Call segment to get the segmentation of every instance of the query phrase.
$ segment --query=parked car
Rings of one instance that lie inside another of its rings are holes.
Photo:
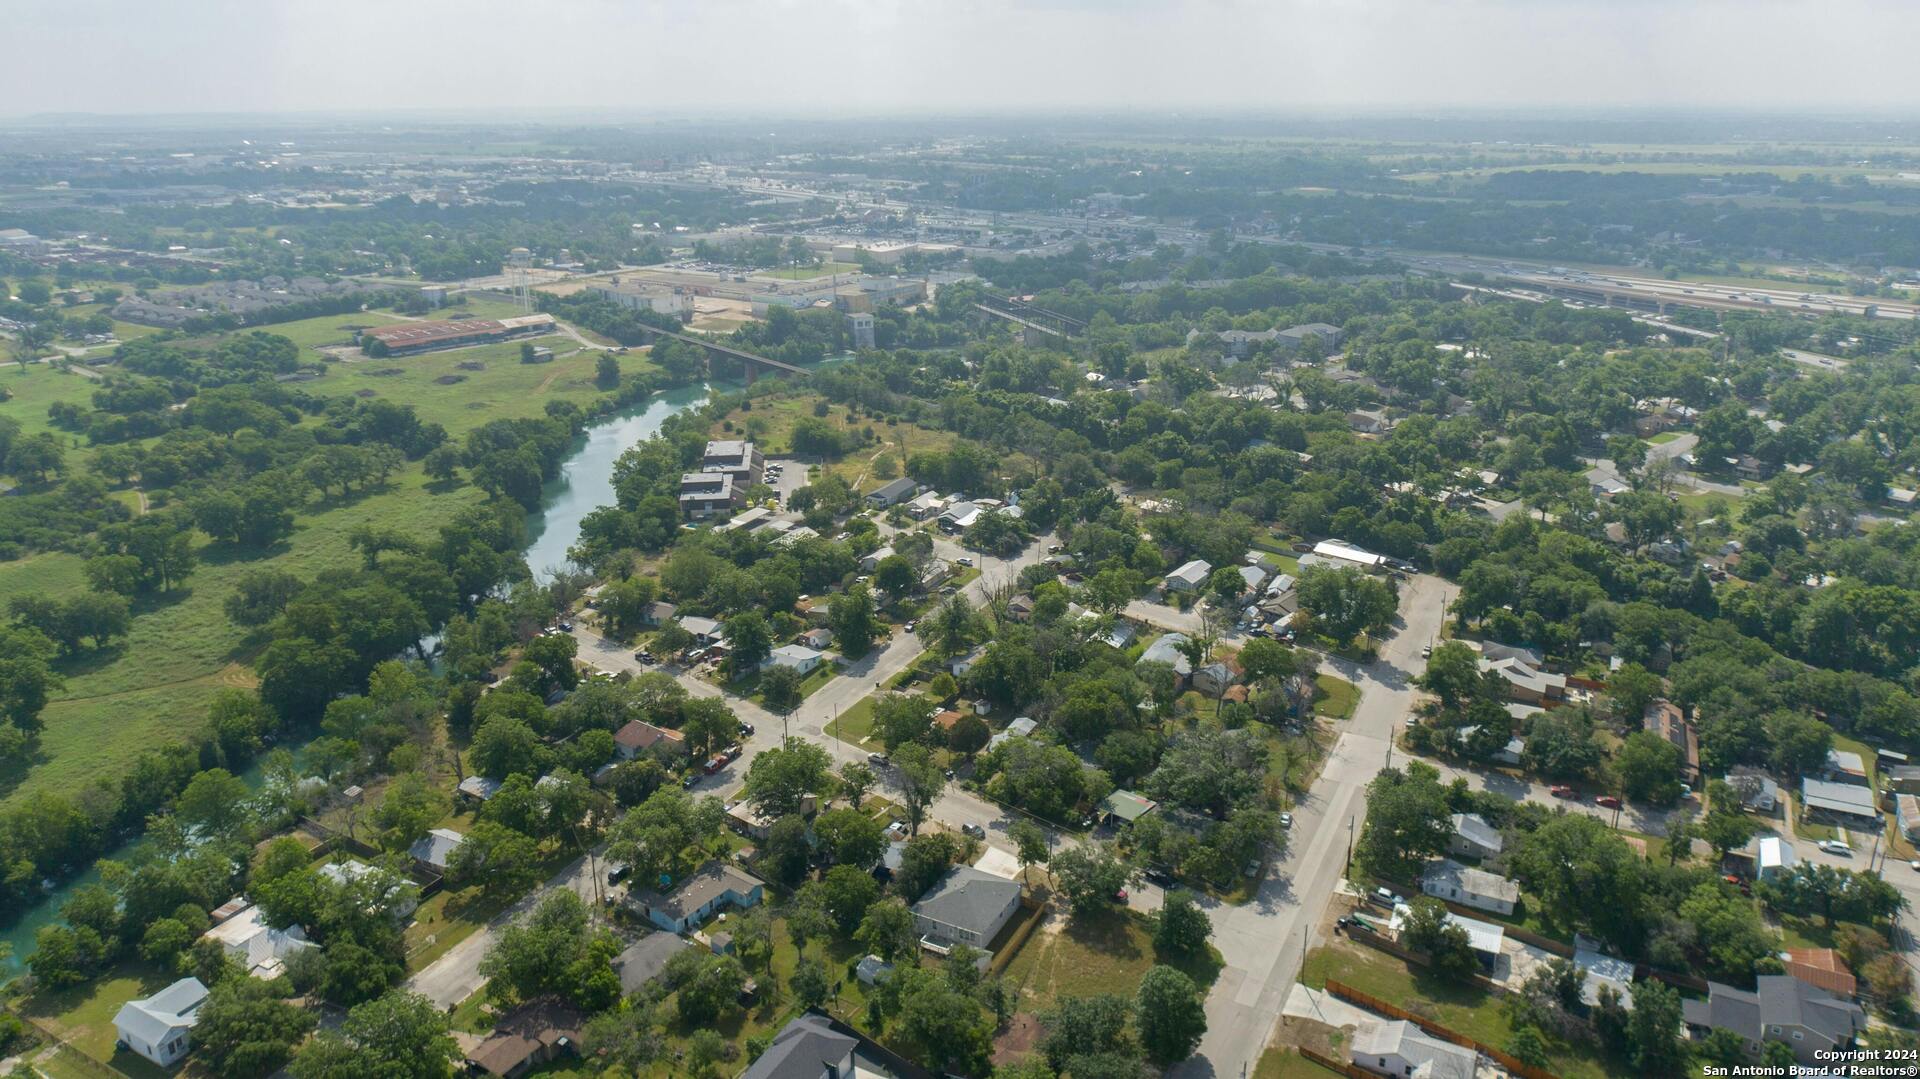
[[[613,867],[609,872],[608,879],[608,884],[619,884],[631,874],[631,865],[620,864]]]
[[[1158,868],[1149,868],[1142,873],[1146,880],[1164,888],[1173,887],[1177,882],[1173,874],[1164,869]]]
[[[1398,903],[1399,899],[1398,895],[1386,887],[1378,887],[1366,897],[1371,902],[1384,906],[1390,909]]]
[[[1129,899],[1129,892],[1124,888],[1120,888],[1114,894],[1114,901],[1121,904],[1127,903]]]
[[[886,765],[890,762],[887,755],[882,753],[875,752],[869,753],[867,759],[870,764],[877,767]]]
[[[1570,786],[1564,785],[1558,785],[1550,788],[1550,794],[1554,797],[1564,799],[1577,800],[1579,797],[1578,793]]]
[[[1291,813],[1281,813],[1279,816],[1279,823],[1283,830],[1290,830],[1294,822]]]
[[[986,831],[983,826],[972,823],[967,823],[962,825],[961,830],[963,834],[976,839],[980,839],[984,840],[986,836]]]
[[[649,664],[654,661],[652,656],[649,651],[642,649],[637,651],[633,654],[633,658],[638,662],[645,664]]]
[[[1431,645],[1422,646],[1421,655],[1424,660],[1430,658],[1433,650]]]
[[[972,567],[974,564],[974,559],[968,556],[961,556],[954,559],[955,564],[965,567]]]
[[[913,621],[910,621],[905,624],[904,629],[906,633],[913,634],[916,632],[917,622]]]
[[[1622,803],[1620,799],[1614,796],[1607,795],[1596,798],[1596,804],[1603,807],[1617,810],[1622,808]]]
[[[1056,543],[1048,546],[1047,551],[1050,554],[1057,554],[1063,551],[1064,549],[1063,545]]]
[[[753,724],[742,721],[739,726],[741,734],[745,736],[751,736],[756,732]]]
[[[1839,857],[1851,857],[1853,852],[1851,847],[1843,841],[1835,839],[1820,840],[1817,845],[1820,850]]]

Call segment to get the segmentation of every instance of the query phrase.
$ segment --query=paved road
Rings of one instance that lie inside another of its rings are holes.
[[[1338,737],[1319,779],[1297,805],[1289,852],[1274,868],[1251,901],[1242,906],[1210,905],[1215,942],[1227,963],[1206,1002],[1208,1030],[1196,1055],[1170,1072],[1181,1079],[1238,1076],[1253,1069],[1266,1045],[1311,942],[1311,935],[1344,872],[1350,834],[1356,835],[1365,815],[1365,786],[1387,762],[1390,739],[1412,710],[1416,696],[1411,680],[1425,667],[1420,652],[1438,633],[1456,589],[1437,577],[1417,575],[1402,588],[1398,622],[1374,663],[1362,665],[1335,658],[1325,659],[1322,668],[1355,682],[1363,692],[1352,719],[1337,725]]]
[[[485,926],[454,946],[431,964],[407,980],[404,988],[424,995],[444,1010],[465,999],[482,986],[486,980],[479,972],[479,965],[493,942],[512,920],[525,914],[550,892],[563,888],[571,888],[592,906],[596,901],[595,877],[606,872],[607,865],[603,859],[584,856],[577,859],[535,891],[492,920]]]

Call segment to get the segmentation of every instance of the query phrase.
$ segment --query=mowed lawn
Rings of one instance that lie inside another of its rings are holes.
[[[1159,963],[1185,971],[1204,991],[1217,978],[1224,961],[1210,945],[1206,956],[1158,956],[1145,917],[1126,911],[1115,911],[1056,920],[1037,928],[1003,972],[1008,982],[1021,992],[1021,1010],[1044,1011],[1061,998],[1105,994],[1132,995],[1146,972]]]
[[[70,440],[72,436],[53,427],[48,420],[47,407],[64,401],[90,409],[96,382],[84,376],[60,370],[46,364],[33,364],[23,368],[17,363],[0,364],[0,388],[10,392],[12,397],[0,403],[0,414],[19,423],[23,436],[50,432]]]
[[[140,750],[180,739],[201,726],[208,701],[220,687],[252,685],[248,662],[260,642],[229,622],[223,606],[242,574],[268,565],[309,579],[326,569],[359,564],[347,537],[359,525],[370,524],[425,538],[453,514],[484,499],[484,494],[465,482],[449,491],[430,486],[417,464],[409,464],[381,491],[352,498],[310,502],[298,515],[293,539],[265,553],[201,542],[199,569],[170,595],[141,599],[128,638],[61,664],[66,683],[42,714],[46,727],[29,759],[0,765],[0,798],[11,800],[38,790],[74,790],[124,769]],[[375,362],[384,367],[405,367],[405,376],[375,376],[358,371],[359,365],[329,365],[328,376],[305,387],[318,394],[347,395],[364,383],[390,399],[414,405],[424,419],[443,423],[456,439],[490,419],[541,416],[548,400],[564,399],[586,404],[599,393],[593,382],[594,353],[585,353],[546,365],[520,365],[517,344],[489,348],[512,356],[485,360],[489,368],[450,386],[434,380],[483,349]],[[85,588],[81,555],[48,552],[0,565],[0,603],[21,593],[70,594]],[[26,377],[30,386],[41,378],[81,382],[81,376],[35,372]],[[29,409],[44,419],[44,402],[55,398],[42,394]]]

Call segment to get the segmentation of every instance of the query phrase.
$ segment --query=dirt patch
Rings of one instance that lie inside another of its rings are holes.
[[[484,371],[486,367],[485,363],[480,361],[463,361],[456,364],[456,368],[460,370],[471,371]]]
[[[406,370],[399,368],[382,368],[367,372],[370,376],[385,377],[397,376],[404,374]]]
[[[443,385],[453,385],[467,380],[467,376],[458,374],[447,374],[438,377],[434,380],[436,384]]]
[[[372,398],[378,395],[375,390],[369,389],[362,389],[355,392],[355,396],[361,398]]]
[[[995,1037],[991,1059],[996,1069],[1016,1064],[1032,1053],[1045,1031],[1038,1018],[1031,1013],[1019,1012],[1014,1015],[1005,1028]]]

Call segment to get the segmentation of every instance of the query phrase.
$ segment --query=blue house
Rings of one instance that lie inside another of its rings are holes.
[[[666,894],[649,891],[630,896],[630,902],[655,926],[673,933],[687,934],[720,910],[730,907],[747,908],[758,904],[763,900],[764,882],[731,865],[715,861],[706,864],[682,881],[678,888]]]

